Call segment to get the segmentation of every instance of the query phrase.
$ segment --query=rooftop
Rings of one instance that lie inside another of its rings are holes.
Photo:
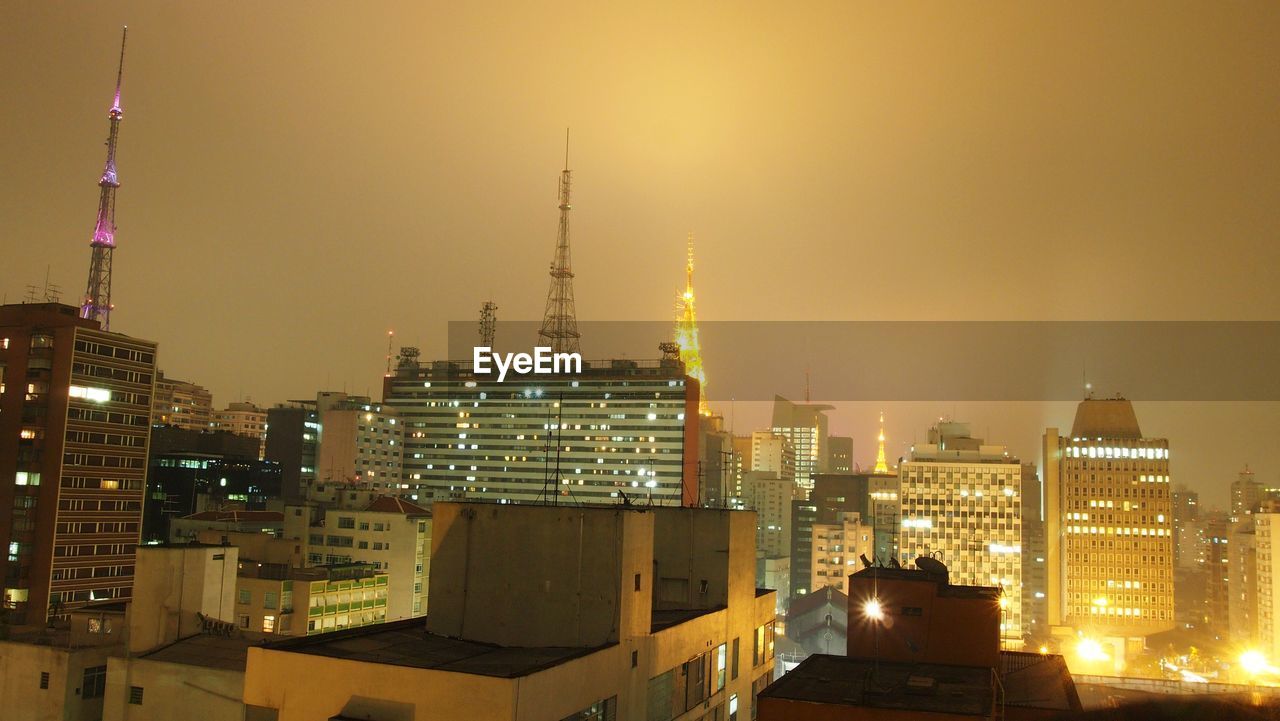
[[[1142,435],[1134,410],[1130,401],[1120,398],[1102,400],[1096,399],[1085,399],[1077,407],[1071,435],[1075,438],[1096,438],[1141,439]]]
[[[223,511],[205,511],[181,517],[185,520],[231,522],[283,522],[283,513],[276,511],[221,510]]]
[[[383,496],[376,497],[363,511],[403,514],[410,517],[431,517],[431,512],[427,509],[396,496]]]
[[[1000,655],[1000,672],[1005,692],[1005,705],[1060,710],[1080,710],[1081,704],[1076,688],[1063,656],[1037,653],[1002,651]]]
[[[932,581],[938,584],[938,595],[942,596],[972,598],[988,597],[994,600],[1001,596],[1001,590],[997,587],[958,585],[948,583],[946,575],[916,568],[899,568],[874,566],[862,569],[851,575],[856,578],[871,577],[886,580],[919,581]]]
[[[525,676],[595,652],[609,645],[587,648],[547,647],[527,648],[507,647],[446,637],[428,633],[422,619],[410,619],[366,627],[286,640],[268,645],[272,650],[317,655],[363,662],[464,673],[503,678],[515,678]]]
[[[995,694],[993,672],[988,668],[942,665],[884,662],[827,655],[813,655],[760,693],[760,699],[773,698],[815,703],[989,717]]]
[[[723,610],[724,606],[707,609],[655,609],[651,611],[651,627],[650,632],[654,633],[672,627],[701,616]]]
[[[263,645],[265,636],[261,634],[246,634],[229,637],[205,634],[188,637],[139,656],[148,660],[243,672],[245,669],[248,647]]]

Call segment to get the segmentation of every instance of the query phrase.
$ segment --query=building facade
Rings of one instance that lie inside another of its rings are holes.
[[[127,599],[131,596],[135,548],[139,540],[155,373],[156,343],[100,330],[97,321],[81,320],[75,307],[51,303],[0,306],[0,479],[0,502],[12,511],[0,515],[0,536],[9,548],[3,563],[5,603],[12,623],[40,624],[93,601]]]
[[[929,431],[929,443],[915,446],[908,460],[900,464],[898,560],[903,566],[920,556],[934,556],[946,564],[954,581],[963,585],[1000,587],[1007,604],[1001,626],[1002,638],[1012,643],[1020,642],[1024,633],[1022,603],[1022,464],[1001,446],[989,445],[970,435],[968,423],[939,423]]]
[[[195,383],[165,377],[162,371],[158,370],[153,401],[152,425],[169,426],[192,431],[205,431],[211,428],[213,410],[211,392]]]
[[[808,403],[795,403],[777,395],[774,400],[771,431],[789,440],[795,455],[795,475],[797,484],[807,493],[813,489],[813,475],[827,471],[829,456],[828,444],[829,440],[828,421],[825,411],[832,410],[834,406]]]
[[[268,424],[267,411],[250,402],[237,402],[229,404],[227,408],[213,412],[212,427],[216,430],[223,430],[237,435],[257,439],[259,444],[258,459],[264,459]]]
[[[1080,402],[1070,436],[1061,436],[1056,428],[1047,429],[1044,439],[1044,460],[1049,587],[1049,624],[1103,637],[1136,638],[1171,629],[1174,624],[1173,533],[1168,440],[1143,436],[1131,403],[1125,399],[1087,400]]]
[[[403,427],[394,408],[373,402],[363,397],[349,397],[340,393],[340,397],[327,397],[318,406],[320,428],[316,466],[317,479],[323,482],[360,482],[391,490],[399,490],[402,479],[403,443]]]
[[[507,377],[502,383],[495,373],[475,374],[471,362],[403,362],[385,382],[384,405],[396,409],[405,428],[404,479],[409,497],[424,505],[440,499],[473,499],[512,502],[618,503],[624,496],[634,502],[661,505],[696,505],[698,501],[698,386],[688,381],[678,359],[656,361],[583,361],[582,373]]]

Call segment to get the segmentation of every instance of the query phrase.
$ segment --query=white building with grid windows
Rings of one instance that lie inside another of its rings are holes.
[[[934,556],[947,565],[952,584],[999,587],[1003,590],[1001,632],[1008,646],[1017,646],[1023,637],[1022,588],[1022,553],[1021,464],[1001,446],[985,445],[981,439],[971,438],[968,423],[939,423],[929,431],[929,443],[914,446],[909,460],[899,466],[899,504],[898,559],[905,567],[919,556]]]

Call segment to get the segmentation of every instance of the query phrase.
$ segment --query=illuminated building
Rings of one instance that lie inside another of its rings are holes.
[[[688,235],[688,251],[686,269],[686,286],[677,303],[675,341],[679,348],[679,357],[684,364],[688,375],[698,381],[702,392],[699,401],[699,414],[710,415],[706,393],[706,377],[702,359],[696,316],[693,282],[694,261],[693,250],[693,233]]]
[[[813,475],[827,471],[828,420],[825,411],[834,409],[829,405],[795,403],[776,395],[773,406],[771,431],[789,440],[795,455],[795,482],[807,493],[813,489]]]
[[[431,571],[432,515],[430,511],[398,497],[376,496],[366,504],[362,493],[349,493],[342,485],[338,500],[334,505],[311,503],[285,506],[285,537],[301,542],[307,565],[312,566],[358,563],[370,564],[375,570],[389,572],[386,618],[392,620],[421,616],[427,612],[427,591]]]
[[[748,470],[773,473],[778,479],[784,480],[795,485],[796,477],[796,459],[793,447],[789,439],[784,436],[768,431],[755,431],[751,437],[751,454]]]
[[[862,568],[860,557],[872,558],[874,551],[873,530],[870,525],[864,523],[860,513],[856,512],[841,513],[836,523],[815,523],[812,529],[811,576],[809,593],[814,593],[826,587],[833,587],[842,592],[847,592],[846,582],[849,575]]]
[[[388,599],[389,575],[366,563],[337,564],[328,566],[294,567],[287,564],[265,563],[247,556],[242,548],[237,566],[235,622],[239,629],[281,636],[307,636],[386,622]]]
[[[319,438],[321,430],[316,400],[292,400],[267,410],[267,436],[265,446],[265,458],[280,465],[282,497],[288,502],[295,502],[304,498],[304,488],[316,480],[316,468]]]
[[[1252,513],[1255,522],[1257,618],[1258,641],[1265,655],[1272,659],[1280,658],[1280,513],[1275,510]]]
[[[206,389],[194,383],[165,377],[162,371],[157,373],[153,402],[152,425],[172,426],[186,430],[203,431],[211,428],[212,416],[212,394]]]
[[[471,362],[401,362],[385,383],[384,404],[397,410],[404,427],[404,491],[420,503],[465,498],[511,502],[618,503],[625,497],[638,504],[691,505],[698,504],[698,386],[687,378],[678,359],[656,361],[583,361],[583,372],[570,375],[520,375],[498,382],[495,374],[474,374]]]
[[[318,407],[320,431],[317,449],[316,472],[319,481],[327,483],[361,481],[376,488],[399,489],[402,480],[403,444],[403,426],[395,409],[363,397],[349,397],[342,393],[321,394]]]
[[[9,510],[0,519],[0,539],[7,541],[4,589],[10,624],[43,624],[49,616],[60,616],[91,601],[128,599],[132,589],[135,545],[139,542],[154,383],[156,343],[101,330],[97,321],[81,319],[77,308],[54,303],[0,306],[0,480],[0,503]]]
[[[898,476],[862,472],[818,474],[814,476],[814,488],[808,501],[793,502],[792,533],[792,587],[794,596],[810,591],[815,568],[813,564],[815,528],[820,525],[839,525],[845,513],[857,513],[862,524],[872,532],[873,543],[866,552],[869,557],[886,561],[895,555],[898,530]]]
[[[1228,633],[1238,644],[1253,644],[1258,642],[1258,548],[1254,519],[1250,517],[1232,524],[1229,534],[1228,609]]]
[[[750,513],[704,508],[592,506],[436,502],[430,613],[425,618],[291,640],[249,651],[243,697],[251,717],[287,721],[342,718],[412,717],[507,721],[522,719],[751,719],[754,697],[774,676],[775,593],[754,587],[754,522]]]
[[[1043,440],[1047,527],[1050,625],[1122,640],[1127,648],[1130,640],[1170,629],[1174,625],[1173,532],[1167,439],[1143,437],[1130,401],[1086,399],[1079,404],[1070,436],[1063,438],[1055,427],[1047,429]]]
[[[1022,464],[1002,447],[971,437],[968,423],[940,422],[929,430],[928,443],[913,446],[909,460],[900,464],[898,559],[904,565],[916,557],[934,555],[946,563],[953,578],[964,585],[1000,587],[1008,600],[1001,626],[1004,639],[1019,644],[1024,633],[1022,602]]]
[[[236,402],[230,404],[224,409],[213,412],[212,427],[216,430],[223,430],[233,434],[257,439],[259,443],[259,450],[258,459],[266,458],[265,452],[268,422],[268,412],[250,402]]]
[[[1022,595],[1023,637],[1027,638],[1044,639],[1049,633],[1047,610],[1048,579],[1047,574],[1047,539],[1045,534],[1043,489],[1035,464],[1023,463],[1022,468]]]

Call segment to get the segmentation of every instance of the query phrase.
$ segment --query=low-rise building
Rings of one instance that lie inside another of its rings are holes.
[[[236,626],[247,631],[283,636],[308,635],[386,622],[388,598],[388,573],[374,570],[370,564],[357,563],[303,568],[261,562],[241,558],[236,585]]]
[[[597,719],[750,718],[753,695],[773,677],[774,592],[754,587],[754,514],[716,509],[619,506],[604,507],[511,505],[435,502],[431,612],[426,618],[285,641],[249,651],[244,699],[249,713],[265,713],[280,721],[325,718],[475,719]]]
[[[257,533],[279,538],[283,531],[283,513],[278,511],[212,510],[188,515],[181,518],[175,518],[170,521],[170,543],[184,543],[196,538],[202,531],[215,531],[223,533]]]

